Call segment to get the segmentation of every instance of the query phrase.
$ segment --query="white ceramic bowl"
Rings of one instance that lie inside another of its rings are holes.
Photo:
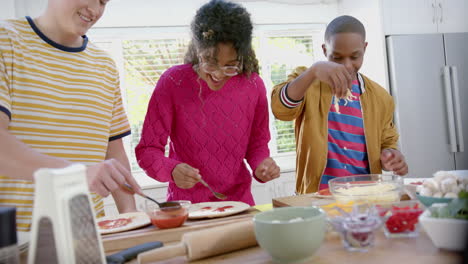
[[[466,220],[445,218],[437,218],[431,217],[431,213],[428,208],[419,218],[419,222],[426,232],[432,241],[434,245],[438,248],[449,250],[458,251],[463,251],[467,246],[468,238],[467,240],[468,232],[468,221]]]

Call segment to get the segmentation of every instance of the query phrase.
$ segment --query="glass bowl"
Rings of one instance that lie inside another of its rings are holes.
[[[146,199],[145,204],[145,211],[148,215],[153,225],[161,229],[172,228],[178,227],[184,224],[184,223],[188,217],[189,209],[191,202],[187,200],[183,200],[175,201],[180,203],[181,207],[179,208],[164,207],[164,211],[155,203]]]
[[[328,215],[328,220],[336,232],[340,234],[344,248],[350,251],[367,252],[370,248],[374,246],[375,232],[381,226],[382,221],[375,206],[367,204],[356,204],[344,208],[339,206],[333,207],[332,211],[334,210],[337,212]]]
[[[329,189],[338,204],[348,204],[349,202],[373,204],[393,202],[399,201],[403,187],[403,181],[402,177],[394,175],[370,174],[365,175],[358,175],[335,178],[329,181]]]
[[[408,200],[393,203],[381,204],[376,205],[383,222],[384,222],[384,231],[385,235],[389,238],[400,237],[417,237],[419,234],[419,222],[418,217],[423,213],[425,209],[423,205],[417,200]]]

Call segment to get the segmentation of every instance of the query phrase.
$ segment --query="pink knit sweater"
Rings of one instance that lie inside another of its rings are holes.
[[[172,172],[177,164],[185,163],[200,170],[200,174],[213,189],[228,196],[228,200],[241,201],[253,205],[254,201],[251,192],[252,176],[244,162],[245,158],[253,172],[260,162],[269,156],[268,143],[270,139],[266,90],[263,82],[257,74],[253,73],[249,78],[245,74],[231,77],[219,91],[212,91],[188,64],[171,67],[161,76],[152,95],[143,127],[141,139],[135,151],[138,162],[150,177],[162,182],[169,182],[167,200],[189,200],[195,202],[219,201],[200,182],[190,189],[179,189],[173,181]],[[170,146],[169,157],[164,157],[164,149],[170,137]]]

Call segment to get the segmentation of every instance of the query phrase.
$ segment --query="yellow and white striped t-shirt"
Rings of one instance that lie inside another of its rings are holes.
[[[78,48],[64,47],[50,40],[35,26],[33,21],[28,17],[23,19],[0,21],[0,110],[10,116],[9,132],[38,152],[89,165],[104,161],[109,141],[128,135],[130,130],[126,114],[123,107],[120,93],[118,72],[112,59],[103,51],[84,38],[83,46]],[[0,206],[17,206],[17,229],[23,231],[29,230],[32,216],[34,184],[28,181],[22,181],[0,176]],[[102,198],[94,194],[93,198],[97,215],[101,217],[104,213]]]

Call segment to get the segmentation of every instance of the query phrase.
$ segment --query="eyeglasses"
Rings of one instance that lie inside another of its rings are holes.
[[[200,64],[200,68],[205,72],[209,74],[212,74],[217,71],[220,70],[222,71],[224,75],[229,76],[234,76],[240,73],[242,69],[242,63],[239,64],[241,65],[235,66],[223,66],[221,67],[216,64],[208,62],[201,62]]]

